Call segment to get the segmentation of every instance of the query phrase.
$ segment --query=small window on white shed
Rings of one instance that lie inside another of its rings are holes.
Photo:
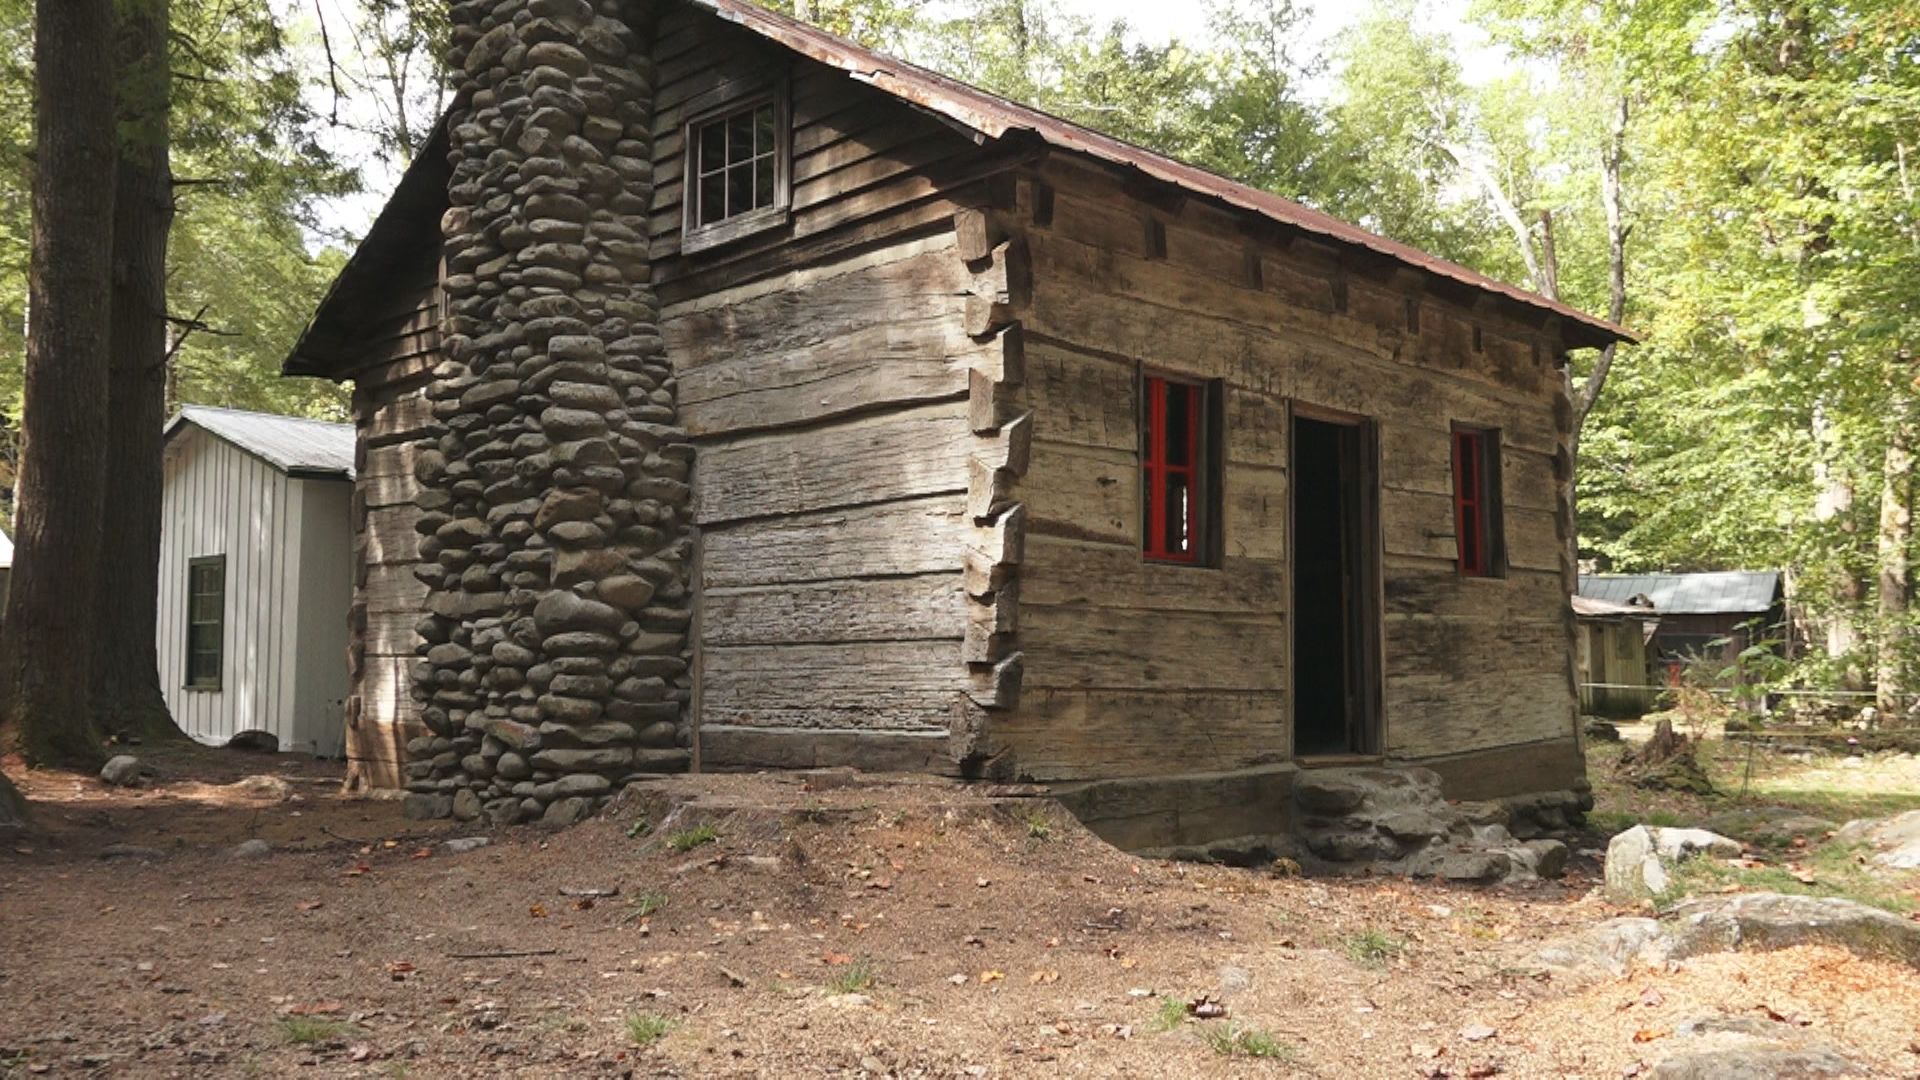
[[[224,617],[225,558],[221,555],[190,559],[189,564],[187,619],[187,665],[185,686],[190,689],[219,690],[222,684]]]

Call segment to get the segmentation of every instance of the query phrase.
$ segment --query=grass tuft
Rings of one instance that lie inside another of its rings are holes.
[[[309,1045],[326,1042],[342,1035],[347,1029],[348,1025],[342,1021],[327,1018],[304,1016],[286,1016],[279,1021],[280,1034],[286,1042],[296,1045]]]
[[[869,961],[861,960],[845,967],[828,980],[826,988],[834,994],[850,994],[860,992],[871,988],[875,981],[875,973]]]
[[[1205,1044],[1217,1054],[1228,1057],[1240,1057],[1292,1061],[1297,1055],[1295,1048],[1262,1029],[1237,1026],[1230,1022],[1203,1026],[1200,1033]]]
[[[667,842],[675,851],[686,852],[703,845],[717,841],[719,834],[711,824],[704,824],[673,834]]]
[[[1406,945],[1403,939],[1370,928],[1342,939],[1342,947],[1347,956],[1356,963],[1371,967],[1379,967],[1405,953]]]
[[[626,1027],[629,1038],[636,1046],[647,1047],[665,1037],[674,1028],[674,1022],[666,1016],[651,1012],[628,1014],[625,1020]]]
[[[1175,1030],[1185,1023],[1188,1015],[1186,1003],[1176,997],[1163,999],[1159,1007],[1152,1025],[1154,1031],[1165,1032]]]

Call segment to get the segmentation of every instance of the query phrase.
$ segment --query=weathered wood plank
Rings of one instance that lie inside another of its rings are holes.
[[[967,483],[967,461],[975,439],[968,426],[966,402],[956,401],[800,430],[759,435],[713,443],[702,451],[695,501],[696,522],[706,524],[750,517],[803,512],[964,490]]]
[[[364,537],[364,558],[369,565],[397,564],[412,564],[419,561],[420,535],[414,527],[420,516],[419,510],[410,503],[369,509]]]
[[[367,573],[367,579],[363,594],[369,613],[390,612],[408,613],[417,618],[424,612],[427,589],[412,573],[412,563],[369,566]]]
[[[734,358],[692,368],[679,379],[679,403],[688,432],[697,437],[807,424],[880,407],[910,405],[965,395],[969,369],[990,351],[961,332],[957,310],[942,311],[930,305],[922,316],[851,331],[824,342],[776,354],[737,353]]]
[[[957,772],[947,733],[938,731],[894,732],[858,732],[756,728],[711,725],[703,727],[700,735],[703,766],[718,771],[775,769],[780,770],[852,767],[868,772],[891,771],[953,775]]]
[[[703,722],[716,725],[818,729],[901,730],[945,730],[956,696],[965,686],[965,669],[960,660],[960,641],[943,641],[735,647],[703,646],[704,675]]]
[[[366,633],[364,639],[364,658],[383,656],[412,658],[420,640],[414,628],[420,617],[420,612],[394,611],[376,611],[368,613]]]
[[[900,578],[870,578],[732,588],[708,588],[704,594],[705,612],[703,644],[723,646],[803,644],[867,641],[951,640],[964,633],[965,613],[961,577],[954,558],[954,567],[945,572]]]
[[[1241,690],[1286,690],[1286,621],[1279,615],[1236,615],[1213,612],[1141,612],[1108,608],[1060,607],[1025,602],[1021,610],[1021,649],[1026,655],[1026,683],[1029,688]]]
[[[1023,565],[1022,601],[1055,607],[1107,607],[1132,610],[1149,620],[1153,612],[1183,611],[1272,616],[1285,610],[1285,567],[1282,562],[1228,557],[1218,570],[1170,565],[1146,561],[1136,545],[1100,544],[1049,536],[1035,536],[1027,543]]]
[[[789,582],[814,581],[870,576],[926,574],[956,569],[973,529],[965,514],[964,496],[957,493],[854,508],[722,524],[702,530],[702,570],[705,587],[710,590]]]
[[[1545,739],[1570,733],[1575,706],[1568,676],[1562,671],[1514,668],[1511,663],[1471,673],[1426,672],[1387,680],[1385,698],[1387,753],[1399,757],[1419,758]]]
[[[1283,760],[1291,752],[1285,694],[1265,692],[1035,690],[1024,699],[1017,718],[994,729],[996,745],[1010,749],[1020,773],[1057,781],[1225,771]]]
[[[1135,451],[1101,450],[1034,439],[1030,470],[1011,487],[1011,496],[1027,506],[1030,533],[1132,545],[1137,543],[1139,524],[1139,465]]]
[[[377,406],[362,431],[372,446],[384,446],[390,443],[414,440],[433,421],[431,403],[422,392],[416,391],[402,394]]]

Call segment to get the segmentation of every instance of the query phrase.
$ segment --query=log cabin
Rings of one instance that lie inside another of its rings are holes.
[[[409,813],[573,821],[627,782],[667,771],[851,766],[1045,783],[1115,843],[1138,849],[1285,832],[1298,770],[1354,763],[1430,766],[1457,799],[1564,790],[1584,784],[1573,684],[1568,352],[1629,339],[1621,328],[1304,207],[930,73],[740,0],[462,0],[454,5],[455,102],[321,305],[285,371],[351,382],[357,431],[348,739],[354,785],[407,787]]]

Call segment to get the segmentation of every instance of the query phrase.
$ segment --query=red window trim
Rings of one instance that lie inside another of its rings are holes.
[[[1205,540],[1200,485],[1203,466],[1201,431],[1202,401],[1205,395],[1205,384],[1150,375],[1144,377],[1143,387],[1147,409],[1147,438],[1142,460],[1142,498],[1148,501],[1142,553],[1151,560],[1193,564],[1200,562]],[[1170,548],[1168,535],[1169,515],[1163,501],[1169,475],[1185,475],[1191,523],[1185,551]],[[1167,446],[1167,420],[1168,388],[1171,384],[1188,388],[1185,465],[1172,463]]]
[[[1485,430],[1456,428],[1452,438],[1452,462],[1458,570],[1463,577],[1494,577],[1493,524],[1489,503],[1487,439],[1491,433]]]

